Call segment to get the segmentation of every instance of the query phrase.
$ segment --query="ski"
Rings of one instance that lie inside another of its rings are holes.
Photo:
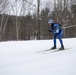
[[[57,50],[57,48],[55,49],[48,49],[36,52],[36,53],[40,53],[45,52]]]
[[[62,50],[56,49],[51,51],[53,54],[53,52],[57,52],[61,51],[70,50],[72,48],[66,48]],[[41,54],[46,54],[51,52],[44,52]]]
[[[72,49],[70,48],[66,48],[62,50],[58,50],[60,49],[58,48],[54,49],[48,49],[36,52],[36,53],[40,53],[44,54],[52,52],[55,52],[67,50]]]
[[[61,51],[72,49],[70,48],[66,48],[61,50],[59,49],[55,51],[52,52],[56,52]]]

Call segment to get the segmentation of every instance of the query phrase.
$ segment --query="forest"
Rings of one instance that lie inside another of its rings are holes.
[[[0,41],[17,40],[40,40],[51,39],[53,38],[53,34],[50,32],[48,32],[49,28],[48,23],[47,23],[49,19],[52,19],[61,24],[64,30],[64,34],[63,38],[69,38],[76,37],[76,0],[48,0],[46,3],[45,0],[10,0],[12,1],[6,0],[0,0]]]

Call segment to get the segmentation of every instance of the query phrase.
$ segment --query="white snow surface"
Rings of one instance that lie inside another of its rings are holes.
[[[54,52],[56,51],[54,50],[50,51],[46,51],[44,50],[50,49],[53,45],[53,41],[52,39],[48,40],[39,40],[23,41],[12,41],[4,42],[0,42],[0,75],[76,75],[76,38],[65,38],[67,39],[63,39],[64,44],[65,48],[65,50],[61,51]],[[60,44],[57,38],[57,48],[61,47],[60,46]],[[45,51],[43,52],[40,51]]]

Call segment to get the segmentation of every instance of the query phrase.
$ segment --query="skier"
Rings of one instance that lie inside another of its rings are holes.
[[[48,24],[50,27],[49,33],[50,32],[51,32],[55,35],[54,36],[53,42],[54,40],[54,46],[50,49],[56,49],[56,38],[58,38],[60,42],[61,46],[59,49],[60,50],[64,50],[64,47],[62,39],[63,31],[63,30],[60,24],[56,22],[54,22],[54,21],[50,19],[48,22]]]

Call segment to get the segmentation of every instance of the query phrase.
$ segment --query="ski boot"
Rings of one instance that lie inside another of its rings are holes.
[[[64,46],[61,46],[62,47],[58,49],[60,50],[64,50]]]
[[[54,46],[50,49],[53,50],[51,49],[56,49],[56,46]]]

